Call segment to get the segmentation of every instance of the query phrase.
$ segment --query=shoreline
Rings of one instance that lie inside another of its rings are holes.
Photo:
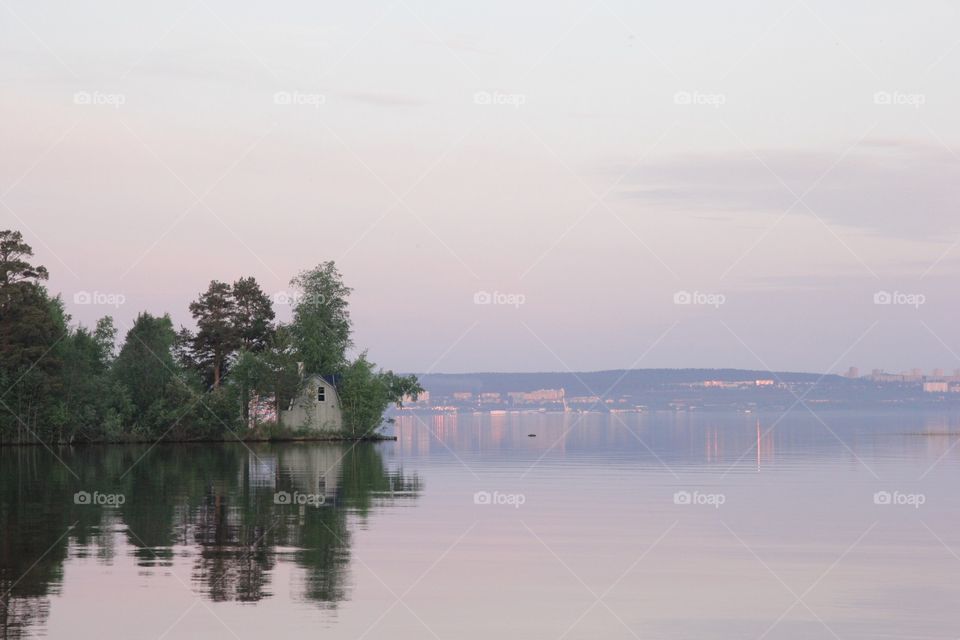
[[[169,439],[155,440],[145,439],[141,440],[135,439],[64,442],[61,443],[36,440],[29,442],[6,442],[0,441],[0,449],[7,447],[73,447],[122,445],[126,446],[130,445],[197,444],[244,444],[251,443],[255,444],[272,443],[356,443],[365,442],[372,443],[397,441],[397,435],[372,435],[352,437],[348,436],[301,436],[234,438],[230,439]]]

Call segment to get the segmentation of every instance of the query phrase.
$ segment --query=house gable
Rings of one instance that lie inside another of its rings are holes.
[[[336,432],[341,430],[343,426],[342,410],[335,383],[319,375],[313,375],[305,378],[301,391],[293,400],[289,408],[281,412],[281,423],[286,427],[293,429],[303,429],[314,431]]]

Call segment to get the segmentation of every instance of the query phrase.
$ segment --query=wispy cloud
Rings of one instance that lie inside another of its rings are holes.
[[[803,200],[817,215],[830,222],[886,236],[928,240],[952,237],[960,228],[956,205],[960,179],[960,163],[941,148],[902,139],[872,139],[842,160]],[[687,210],[691,213],[745,211],[780,215],[793,204],[795,197],[749,153],[675,156],[641,167],[624,181],[618,197],[641,200],[667,207]],[[757,153],[795,193],[803,193],[834,160],[836,151],[768,150]],[[793,208],[791,215],[810,215],[804,206]]]

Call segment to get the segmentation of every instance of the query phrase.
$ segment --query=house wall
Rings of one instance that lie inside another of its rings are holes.
[[[340,431],[343,426],[342,412],[339,397],[333,385],[319,378],[313,378],[306,383],[302,392],[295,400],[291,408],[281,412],[281,421],[283,426],[293,429],[305,428],[316,431],[327,431],[331,432]],[[325,399],[322,403],[317,400],[317,391],[319,386],[323,386],[325,390]]]

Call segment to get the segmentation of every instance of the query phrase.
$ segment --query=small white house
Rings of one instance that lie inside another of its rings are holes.
[[[310,375],[304,381],[303,388],[298,396],[293,399],[289,409],[281,411],[280,421],[286,427],[292,429],[305,429],[313,431],[323,431],[336,432],[343,429],[343,418],[340,400],[334,384],[330,381],[318,375]]]

